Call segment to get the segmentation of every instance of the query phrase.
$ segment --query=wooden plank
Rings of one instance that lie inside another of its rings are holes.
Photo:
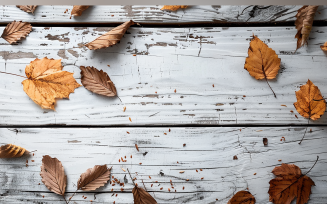
[[[95,165],[102,164],[113,166],[112,173],[116,178],[123,182],[126,175],[127,182],[122,193],[121,186],[107,185],[93,193],[80,193],[73,199],[78,203],[90,203],[90,199],[97,203],[132,203],[133,199],[131,192],[132,186],[129,175],[120,168],[128,169],[137,178],[136,182],[142,186],[142,178],[146,187],[159,203],[226,203],[236,191],[248,189],[254,195],[258,203],[268,203],[268,197],[269,181],[274,177],[271,171],[283,162],[295,164],[301,168],[302,173],[306,173],[314,163],[318,154],[320,158],[317,164],[308,175],[312,178],[316,185],[312,187],[312,193],[308,204],[322,204],[326,202],[327,180],[326,168],[327,156],[326,148],[327,142],[327,126],[309,129],[304,141],[299,145],[298,143],[305,131],[304,127],[255,127],[193,128],[170,128],[170,133],[168,128],[52,128],[10,129],[0,128],[1,144],[13,143],[24,147],[31,151],[35,151],[33,156],[15,159],[0,159],[0,203],[59,203],[61,197],[49,192],[41,182],[40,171],[42,156],[47,154],[61,160],[68,178],[67,187],[67,199],[76,190],[75,186],[80,174]],[[264,137],[268,138],[269,145],[265,147],[262,142]],[[126,162],[118,162],[120,158],[126,156]],[[112,196],[111,188],[118,196]],[[238,160],[233,160],[233,155],[237,155]],[[136,143],[139,147],[139,153],[135,147]],[[281,137],[285,137],[285,141],[280,141]],[[174,189],[170,186],[171,179]],[[168,188],[174,191],[169,193]],[[88,198],[83,200],[82,195]],[[182,175],[179,171],[185,171]]]
[[[248,27],[240,28],[130,28],[118,46],[94,51],[88,50],[83,44],[91,41],[111,28],[40,28],[36,27],[27,38],[17,45],[10,45],[0,38],[0,70],[24,76],[24,67],[37,57],[41,58],[45,57],[58,59],[62,58],[64,70],[74,72],[74,77],[80,82],[80,66],[93,66],[108,72],[117,89],[122,102],[117,98],[108,98],[93,94],[82,87],[75,90],[68,100],[59,100],[55,111],[41,109],[26,95],[21,84],[22,78],[15,76],[0,74],[0,125],[7,125],[162,125],[183,125],[191,124],[220,125],[259,124],[308,124],[307,120],[298,114],[292,104],[296,101],[295,92],[310,79],[319,87],[323,95],[327,97],[327,74],[326,69],[327,57],[320,47],[327,39],[327,27],[313,27],[308,47],[302,48],[293,54],[296,44],[294,37],[296,31],[293,27],[259,28]],[[271,80],[270,84],[278,96],[275,98],[265,81],[254,80],[244,68],[249,42],[254,33],[277,52],[283,64],[276,80]],[[327,124],[327,113],[322,118],[309,124]],[[122,111],[126,105],[126,112]]]
[[[6,22],[7,23],[16,20],[21,20],[33,23],[108,23],[121,23],[131,19],[140,23],[154,23],[158,24],[177,23],[211,22],[275,22],[294,21],[298,9],[302,7],[301,5],[294,6],[290,5],[286,6],[271,6],[265,9],[255,9],[251,18],[250,14],[254,6],[222,5],[196,5],[174,12],[164,11],[160,10],[163,5],[151,5],[147,6],[141,5],[109,6],[105,5],[101,6],[93,6],[84,12],[82,16],[69,18],[73,6],[65,5],[62,6],[58,5],[53,6],[47,5],[42,5],[37,8],[34,15],[26,13],[14,6],[3,5],[0,9],[0,19],[2,23]],[[316,15],[315,20],[327,20],[327,6],[320,6]]]

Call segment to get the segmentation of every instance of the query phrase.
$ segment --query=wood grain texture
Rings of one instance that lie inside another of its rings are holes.
[[[311,34],[308,47],[303,48],[292,54],[296,48],[295,27],[257,28],[250,27],[244,28],[130,28],[117,46],[95,51],[88,50],[83,44],[91,41],[100,35],[107,32],[111,28],[40,28],[36,27],[28,38],[17,45],[10,45],[0,38],[0,70],[25,76],[24,69],[33,59],[46,57],[58,59],[62,58],[63,70],[71,72],[80,84],[80,66],[93,66],[108,73],[117,89],[117,93],[122,102],[117,98],[109,98],[92,93],[83,87],[77,88],[68,100],[57,100],[56,112],[42,109],[32,102],[24,92],[21,84],[22,78],[16,76],[0,74],[0,125],[6,125],[138,125],[185,125],[189,124],[220,125],[261,124],[308,124],[307,120],[298,114],[293,105],[296,100],[295,91],[309,79],[319,88],[323,96],[327,96],[327,74],[326,70],[327,56],[319,47],[327,40],[327,27],[314,27]],[[264,80],[259,81],[250,76],[244,67],[250,40],[253,33],[270,46],[281,58],[281,68],[276,80],[270,80],[269,83],[277,95],[276,100]],[[318,121],[310,121],[310,124],[327,124],[327,114],[324,114]],[[126,112],[122,111],[126,105]]]
[[[111,172],[114,177],[125,183],[124,191],[120,192],[121,186],[106,185],[92,193],[83,192],[74,197],[75,203],[90,203],[90,199],[95,203],[133,203],[132,186],[128,173],[120,168],[129,169],[138,184],[143,187],[142,178],[148,191],[160,203],[208,203],[225,204],[238,191],[248,188],[255,197],[258,203],[263,204],[269,203],[269,182],[274,176],[271,171],[283,162],[298,165],[304,174],[311,168],[318,154],[320,159],[308,175],[315,183],[308,204],[326,204],[327,176],[326,170],[327,154],[326,150],[327,140],[327,126],[312,127],[301,145],[297,144],[305,131],[304,127],[258,127],[184,128],[166,128],[57,128],[0,129],[1,144],[10,143],[23,146],[33,151],[34,156],[12,159],[0,160],[0,203],[63,203],[62,197],[48,191],[42,183],[39,174],[42,156],[48,154],[61,160],[68,178],[66,195],[68,199],[76,189],[76,183],[81,173],[95,165],[101,165],[106,164],[113,167]],[[265,147],[262,142],[264,137],[268,138],[269,144]],[[172,190],[170,180],[177,192],[168,192],[168,187]],[[126,162],[118,162],[120,158],[126,156]],[[233,160],[233,155],[237,155],[238,160]],[[135,147],[136,143],[139,147],[139,153]],[[281,137],[285,137],[285,141],[280,141]],[[83,200],[82,195],[88,197]],[[125,175],[128,182],[124,181]],[[182,175],[179,171],[185,171]]]
[[[255,9],[252,19],[249,14],[253,7],[241,6],[237,5],[233,6],[227,5],[204,5],[190,6],[186,9],[181,9],[175,12],[165,11],[160,10],[164,5],[151,5],[147,6],[141,5],[109,6],[105,5],[101,6],[93,6],[84,11],[82,16],[70,18],[71,13],[73,6],[65,5],[64,6],[56,5],[52,6],[48,5],[39,5],[34,14],[34,15],[26,13],[14,6],[5,5],[5,6],[0,7],[0,19],[2,23],[6,22],[8,23],[14,20],[21,20],[33,23],[80,23],[104,23],[108,22],[115,23],[121,23],[130,20],[132,20],[138,23],[154,23],[158,24],[177,23],[211,22],[266,22],[295,21],[295,16],[298,9],[302,7],[301,5],[294,6],[290,5],[286,6],[272,6],[266,9]],[[315,20],[327,20],[327,15],[326,6],[319,6]]]

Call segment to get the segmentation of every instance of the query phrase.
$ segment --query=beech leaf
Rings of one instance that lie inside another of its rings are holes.
[[[135,186],[132,191],[134,199],[134,204],[157,204],[156,200],[145,190],[142,188],[137,187],[139,186]]]
[[[164,5],[161,9],[161,10],[165,10],[176,11],[179,9],[183,9],[189,7],[186,5]]]
[[[280,166],[275,167],[272,173],[278,177],[269,181],[270,187],[268,192],[270,196],[268,200],[276,204],[290,204],[297,196],[297,204],[304,204],[308,202],[311,191],[311,186],[315,185],[311,178],[305,175],[302,175],[301,171],[299,167],[293,164],[284,164],[284,163]]]
[[[93,67],[86,67],[82,66],[80,67],[81,71],[81,82],[86,89],[95,93],[106,96],[110,97],[113,96],[117,96],[117,92],[115,86],[111,80],[107,73],[102,70],[99,71],[99,70]]]
[[[316,120],[320,118],[324,113],[326,109],[326,102],[324,98],[322,96],[318,87],[313,84],[309,79],[306,84],[301,86],[299,91],[294,92],[296,93],[297,102],[294,103],[294,105],[299,114],[306,118],[313,119],[311,120]]]
[[[15,158],[20,157],[29,153],[26,149],[19,146],[18,146],[11,144],[7,144],[0,147],[0,158]]]
[[[325,42],[324,45],[320,46],[320,47],[323,51],[327,51],[327,42]]]
[[[37,5],[17,5],[15,6],[22,10],[28,13],[30,13],[34,14],[34,12],[37,7]]]
[[[74,5],[72,11],[71,10],[71,15],[76,16],[81,16],[83,11],[84,11],[90,7],[91,6],[79,5]]]
[[[90,49],[90,50],[94,50],[103,48],[110,47],[118,43],[121,39],[127,30],[130,26],[136,24],[131,20],[130,20],[113,29],[97,38],[93,41],[89,43],[88,43],[84,45]]]
[[[254,197],[250,192],[246,191],[240,191],[238,192],[229,200],[227,204],[255,204],[255,199]]]
[[[13,22],[8,24],[4,30],[1,36],[4,39],[11,44],[16,42],[21,39],[26,37],[32,30],[32,27],[30,23],[19,21],[13,21]]]
[[[298,32],[297,33],[295,36],[295,38],[299,39],[297,41],[297,50],[305,44],[307,44],[307,40],[311,31],[314,18],[316,12],[318,8],[318,6],[314,6],[310,5],[311,6],[306,5],[299,9],[297,15],[296,13],[296,18],[295,25]]]
[[[270,88],[273,91],[275,98],[276,96],[274,92],[271,88],[268,82],[268,79],[272,79],[276,78],[277,75],[280,68],[280,64],[281,60],[273,49],[270,48],[263,42],[257,37],[253,35],[253,39],[251,40],[249,49],[248,50],[248,56],[246,59],[244,67],[249,73],[252,76],[256,79],[265,79]]]
[[[80,87],[81,85],[77,83],[73,76],[73,73],[62,71],[61,59],[57,60],[45,58],[40,59],[36,59],[26,66],[25,73],[28,79],[27,79],[22,82],[25,93],[37,104],[41,106],[42,108],[55,110],[54,107],[56,98],[69,98],[70,93],[74,92],[74,89]]]
[[[52,158],[48,155],[44,155],[46,156],[43,156],[41,169],[40,176],[42,177],[42,181],[47,188],[51,191],[59,195],[60,195],[64,196],[67,183],[67,176],[65,175],[64,168],[61,162],[56,158]]]
[[[97,165],[92,168],[87,169],[87,171],[80,175],[80,177],[77,183],[77,188],[82,190],[87,191],[94,190],[106,184],[110,178],[110,173],[111,167],[109,170],[106,165]]]

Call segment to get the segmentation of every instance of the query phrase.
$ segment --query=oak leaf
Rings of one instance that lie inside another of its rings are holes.
[[[297,204],[304,204],[308,202],[311,191],[311,186],[315,185],[311,178],[305,175],[302,175],[301,171],[299,167],[293,164],[284,164],[284,163],[280,166],[275,167],[272,173],[278,177],[269,181],[270,187],[268,192],[270,196],[268,200],[276,204],[290,204],[297,196]]]
[[[276,96],[274,92],[271,88],[268,82],[268,79],[274,79],[277,75],[280,68],[280,64],[281,60],[273,49],[270,48],[263,42],[257,37],[253,35],[253,39],[251,40],[249,49],[248,50],[248,56],[246,59],[244,67],[249,73],[252,76],[256,79],[265,79],[270,88],[273,91],[275,98]]]
[[[176,11],[179,9],[183,9],[189,7],[186,5],[164,5],[161,9],[161,10],[165,10]]]
[[[118,43],[121,39],[127,30],[130,26],[136,24],[131,20],[130,20],[113,29],[97,38],[91,42],[90,42],[84,45],[87,47],[91,50],[94,50],[103,48],[110,47]]]
[[[34,14],[34,12],[37,7],[37,5],[17,5],[15,6],[22,10],[28,13],[30,13]]]
[[[115,86],[111,80],[107,73],[102,70],[99,71],[99,70],[93,67],[91,67],[87,66],[87,67],[82,66],[80,67],[81,71],[81,82],[86,89],[95,93],[109,97],[118,95]]]
[[[106,165],[97,165],[92,168],[87,169],[87,171],[80,175],[80,177],[77,183],[77,188],[82,190],[87,191],[94,190],[106,184],[110,178],[110,173],[111,167],[109,170]]]
[[[10,23],[9,23],[4,30],[1,36],[2,38],[11,44],[16,42],[21,39],[24,38],[32,31],[32,27],[30,23],[19,21],[14,21]]]
[[[324,98],[322,96],[318,87],[313,84],[309,79],[306,84],[301,86],[299,91],[294,92],[296,93],[297,102],[294,103],[294,105],[299,114],[306,118],[313,119],[311,120],[316,120],[320,118],[324,113],[326,109],[326,102]]]
[[[297,41],[297,50],[305,44],[307,44],[307,40],[311,31],[314,18],[314,16],[318,8],[318,6],[314,6],[310,5],[311,6],[306,5],[299,9],[297,15],[296,13],[296,18],[295,25],[298,32],[297,33],[295,36],[295,38],[299,39]]]
[[[134,204],[157,204],[156,200],[145,190],[142,188],[140,188],[136,185],[133,189],[132,191],[134,199]]]
[[[319,47],[324,51],[327,51],[327,42],[325,42],[325,44]]]
[[[76,16],[81,16],[83,11],[84,11],[90,7],[91,6],[79,5],[74,5],[74,6],[71,12],[71,15]]]
[[[15,158],[20,157],[29,153],[26,149],[19,146],[18,146],[11,144],[7,144],[0,147],[0,158]]]
[[[227,204],[255,204],[255,199],[254,197],[250,192],[246,191],[240,191],[238,192],[229,200]]]
[[[46,156],[43,156],[41,169],[40,176],[42,177],[42,181],[49,190],[59,195],[65,196],[65,193],[67,182],[67,176],[65,175],[64,168],[61,162],[56,158],[52,158],[48,155],[44,155]]]
[[[42,59],[36,59],[26,66],[25,73],[28,79],[27,79],[22,82],[25,93],[37,104],[41,106],[42,108],[55,110],[54,107],[56,98],[69,98],[70,93],[74,92],[74,89],[80,87],[81,85],[77,83],[73,76],[73,73],[62,71],[63,66],[61,64],[61,60],[49,59],[46,57]]]

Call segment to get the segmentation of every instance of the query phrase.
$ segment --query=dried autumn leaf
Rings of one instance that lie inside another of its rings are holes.
[[[30,23],[19,21],[13,21],[13,22],[8,24],[4,30],[1,36],[2,38],[11,44],[16,42],[21,39],[26,37],[32,30],[32,27]]]
[[[227,204],[253,204],[255,203],[255,199],[253,195],[250,192],[246,191],[240,191],[238,192],[229,200]]]
[[[113,96],[117,96],[117,92],[115,86],[111,80],[107,73],[102,70],[99,71],[99,70],[93,67],[86,67],[82,66],[80,67],[81,71],[81,73],[82,79],[81,77],[81,82],[86,89],[95,93],[106,96],[110,97]]]
[[[248,50],[248,55],[249,55],[246,59],[244,67],[249,73],[252,76],[256,79],[265,79],[268,85],[272,91],[275,97],[276,97],[275,93],[274,92],[271,88],[268,82],[268,79],[274,79],[277,75],[280,68],[280,64],[281,60],[273,49],[270,48],[263,42],[257,37],[253,35],[253,39],[251,40],[249,49]]]
[[[97,38],[93,41],[89,43],[88,43],[84,45],[90,49],[90,50],[94,50],[103,48],[110,47],[118,43],[121,39],[127,30],[130,26],[136,24],[131,20],[130,20],[113,29]]]
[[[308,202],[311,191],[311,186],[315,185],[311,178],[305,175],[302,175],[300,168],[293,164],[284,164],[284,163],[280,166],[275,167],[272,173],[276,175],[277,177],[269,182],[270,183],[270,187],[268,192],[270,196],[268,200],[276,204],[290,204],[297,196],[297,204],[304,204]]]
[[[71,15],[76,16],[81,16],[83,11],[87,10],[86,9],[90,7],[91,6],[79,5],[74,5],[73,9],[72,10]]]
[[[308,6],[306,5],[299,9],[297,14],[296,15],[296,19],[295,24],[296,28],[298,31],[296,35],[295,34],[295,38],[299,39],[297,41],[297,50],[305,44],[307,44],[307,40],[311,31],[314,18],[314,16],[318,8],[318,6]]]
[[[29,153],[26,149],[19,146],[18,146],[11,144],[7,144],[0,147],[0,158],[15,158],[20,157]]]
[[[322,96],[318,87],[313,84],[309,79],[306,84],[301,86],[299,91],[296,91],[297,102],[294,103],[294,105],[299,114],[306,118],[311,118],[309,119],[315,120],[319,119],[324,113],[326,109],[326,102],[324,98]]]
[[[77,83],[73,76],[73,73],[62,71],[63,66],[61,64],[61,60],[49,59],[46,57],[42,59],[36,59],[26,66],[25,73],[28,79],[27,79],[22,82],[25,93],[37,104],[46,109],[50,109],[54,110],[55,98],[69,98],[70,93],[74,92],[74,89],[80,87],[81,85]]]
[[[134,199],[134,204],[157,204],[156,200],[147,192],[142,188],[137,187],[139,186],[135,186],[132,191]]]
[[[17,5],[15,6],[22,10],[28,13],[30,13],[34,14],[34,12],[37,7],[37,5]]]
[[[324,51],[327,51],[327,42],[325,42],[325,44],[319,47]]]
[[[65,175],[64,168],[61,162],[56,158],[52,158],[48,155],[44,155],[46,156],[43,156],[41,170],[40,174],[42,178],[42,181],[49,190],[59,195],[60,195],[64,196],[67,183],[67,176]]]
[[[108,170],[107,165],[97,165],[92,168],[87,169],[87,171],[80,175],[80,177],[77,183],[77,188],[82,190],[87,191],[94,190],[106,184],[110,178],[110,172],[111,168],[109,169]]]
[[[189,7],[186,5],[164,5],[161,9],[161,10],[165,10],[176,11],[179,9],[183,9]]]

